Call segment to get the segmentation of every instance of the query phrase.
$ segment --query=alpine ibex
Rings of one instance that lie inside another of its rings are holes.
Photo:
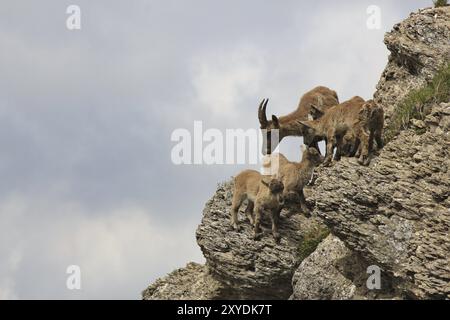
[[[372,154],[374,150],[373,146],[375,141],[377,145],[377,149],[381,149],[384,145],[382,137],[384,122],[384,111],[382,107],[377,104],[372,100],[368,100],[363,106],[359,114],[359,135],[360,145],[356,154],[359,158],[358,162],[364,165],[368,165]]]
[[[306,121],[301,121],[301,125],[303,125],[304,139],[305,144],[310,145],[315,145],[319,141],[325,139],[327,144],[324,165],[331,164],[334,147],[336,147],[336,152],[335,159],[339,160],[343,152],[344,137],[348,137],[349,133],[350,133],[359,138],[360,132],[360,112],[365,103],[364,99],[356,96],[349,100],[328,109],[319,119]]]
[[[359,122],[352,128],[347,131],[343,137],[341,151],[341,155],[345,155],[351,157],[356,156],[358,159],[358,163],[364,165],[368,165],[374,151],[373,147],[375,140],[377,144],[377,150],[383,147],[382,133],[384,124],[384,110],[372,100],[368,100],[364,104],[359,112],[359,117],[358,115]]]
[[[283,199],[286,202],[299,202],[302,210],[305,215],[308,215],[308,209],[303,191],[303,189],[311,179],[315,167],[319,165],[323,160],[323,158],[318,150],[313,147],[303,147],[302,145],[303,151],[301,162],[291,162],[283,154],[273,154],[272,157],[278,157],[279,165],[278,173],[277,177],[282,181],[284,186]]]
[[[278,230],[279,215],[283,204],[282,193],[284,188],[283,184],[279,179],[268,176],[261,175],[258,171],[252,170],[245,170],[235,177],[234,182],[234,192],[232,201],[231,224],[235,230],[239,231],[238,220],[238,212],[241,205],[246,198],[249,201],[245,212],[251,224],[254,225],[254,238],[258,239],[261,234],[260,223],[262,213],[269,213],[272,221],[272,235],[277,242],[280,238]]]
[[[300,121],[307,121],[312,115],[312,119],[316,119],[320,114],[316,111],[324,112],[331,107],[339,103],[338,97],[336,92],[326,87],[318,86],[302,96],[296,110],[288,115],[279,117],[272,115],[271,120],[268,120],[266,114],[268,99],[264,99],[259,106],[258,111],[258,116],[261,129],[266,130],[266,134],[263,135],[263,154],[270,154],[277,147],[277,143],[287,136],[303,136],[303,131],[304,127],[300,124]],[[278,140],[273,145],[271,140],[272,130],[278,130]],[[319,151],[317,143],[313,145]]]

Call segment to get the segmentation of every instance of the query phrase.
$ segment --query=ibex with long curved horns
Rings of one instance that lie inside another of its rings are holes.
[[[278,143],[285,137],[290,136],[303,136],[304,126],[299,122],[302,121],[316,119],[328,109],[333,106],[339,104],[337,93],[329,88],[322,86],[318,86],[302,96],[296,110],[288,115],[279,117],[279,118],[273,114],[271,120],[268,120],[266,114],[268,99],[264,99],[259,106],[258,111],[258,116],[261,129],[267,133],[263,135],[263,154],[270,154],[276,148]],[[272,130],[278,130],[278,141],[273,141],[276,143],[272,143]],[[314,146],[319,150],[316,142]]]

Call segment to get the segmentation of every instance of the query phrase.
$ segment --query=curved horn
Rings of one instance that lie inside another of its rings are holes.
[[[266,110],[267,104],[269,99],[263,99],[259,106],[258,111],[258,115],[259,121],[261,125],[263,128],[267,127],[268,123],[267,117],[266,114]]]

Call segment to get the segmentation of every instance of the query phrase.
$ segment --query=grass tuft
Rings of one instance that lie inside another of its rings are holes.
[[[385,131],[384,138],[386,142],[389,142],[403,130],[408,128],[411,119],[416,119],[423,120],[426,115],[424,108],[427,103],[435,103],[448,102],[450,98],[450,63],[436,74],[432,81],[425,86],[419,89],[411,91],[396,108]]]
[[[317,247],[321,241],[327,237],[331,231],[327,228],[320,228],[317,230],[313,230],[306,234],[298,249],[299,259],[301,261],[307,257],[313,252],[314,252]]]
[[[433,2],[435,7],[440,7],[447,6],[448,4],[448,0],[433,0]]]

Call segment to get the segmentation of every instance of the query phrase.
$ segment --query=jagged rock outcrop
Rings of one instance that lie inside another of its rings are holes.
[[[335,236],[329,235],[323,242],[319,244],[316,250],[302,262],[300,266],[295,272],[292,283],[293,289],[293,294],[290,299],[297,300],[328,300],[335,299],[344,300],[351,299],[355,296],[356,286],[350,279],[345,276],[342,267],[342,262],[356,259],[348,248]],[[361,271],[361,270],[353,270],[354,272]],[[359,269],[360,264],[357,265]]]
[[[197,230],[197,241],[207,261],[206,263],[213,277],[222,283],[224,287],[229,288],[228,292],[232,292],[231,297],[237,299],[286,299],[292,294],[291,282],[292,276],[302,259],[302,243],[308,242],[311,234],[319,234],[324,227],[318,218],[307,218],[299,214],[288,217],[287,212],[282,212],[279,229],[282,238],[279,244],[275,242],[270,231],[270,217],[263,217],[262,224],[265,231],[261,240],[256,242],[253,238],[253,229],[242,211],[239,216],[242,231],[237,232],[232,229],[229,222],[233,182],[228,182],[219,186],[215,194],[205,207],[202,221]]]
[[[370,281],[369,277],[372,273],[373,264],[365,260],[357,253],[347,248],[343,241],[331,234],[327,238],[320,243],[315,251],[304,260],[294,274],[292,282],[293,292],[290,300],[346,300],[353,299],[357,300],[368,299],[400,299],[401,295],[398,291],[392,278],[384,275],[380,279],[380,289],[370,290],[367,285],[367,281]]]
[[[202,221],[197,230],[197,241],[206,259],[206,265],[190,264],[157,281],[143,292],[144,299],[262,299],[266,298],[291,299],[395,299],[404,298],[435,299],[450,299],[450,103],[428,103],[423,106],[424,119],[411,119],[410,129],[402,131],[385,146],[367,167],[358,164],[355,158],[345,158],[329,167],[317,169],[315,182],[305,192],[308,202],[313,209],[313,217],[306,218],[300,214],[288,215],[283,211],[280,225],[281,243],[275,243],[270,232],[266,232],[261,241],[253,241],[250,223],[240,214],[242,230],[238,233],[232,230],[229,223],[232,191],[232,182],[221,184],[204,209]],[[395,115],[401,102],[412,90],[420,88],[432,79],[436,72],[450,62],[450,6],[421,10],[395,26],[385,37],[385,42],[391,53],[373,98],[384,107],[387,125]],[[381,290],[371,290],[366,287],[367,269],[371,264],[381,268]],[[324,222],[332,234],[317,246],[325,232]],[[262,223],[268,228],[270,222],[266,219]]]
[[[210,276],[206,266],[191,262],[186,265],[186,267],[175,270],[166,276],[157,280],[146,289],[143,291],[142,296],[144,300],[209,300],[226,295],[221,284]]]
[[[450,118],[450,103],[433,106],[433,113],[426,118],[426,123],[440,125],[431,132],[431,125],[428,132],[419,135],[413,130],[404,131],[384,148],[378,157],[374,159],[368,168],[357,165],[355,159],[344,159],[330,168],[324,168],[320,173],[314,188],[313,200],[316,204],[314,211],[349,248],[383,269],[388,277],[392,277],[403,291],[404,297],[415,298],[450,298],[450,137],[448,125]]]
[[[215,193],[205,206],[202,221],[197,230],[197,241],[206,259],[206,265],[190,263],[184,268],[179,269],[156,281],[145,290],[142,295],[144,300],[174,299],[288,299],[292,292],[291,282],[293,274],[302,260],[314,250],[319,242],[328,232],[324,224],[317,218],[307,218],[300,214],[291,215],[286,210],[282,210],[279,229],[282,238],[279,243],[274,242],[270,229],[270,218],[263,216],[262,223],[264,234],[261,240],[257,241],[253,240],[253,228],[245,218],[244,205],[239,215],[241,232],[234,231],[230,224],[230,212],[233,188],[233,182],[229,181],[219,185]]]
[[[450,50],[449,46],[450,36],[450,6],[435,8],[427,8],[411,14],[408,18],[394,26],[392,31],[385,35],[384,42],[391,53],[386,67],[377,86],[377,90],[374,95],[374,100],[384,108],[387,121],[395,111],[399,103],[412,90],[420,88],[433,78],[437,71],[443,67],[450,59]]]
[[[304,261],[294,277],[294,298],[320,298],[320,292],[327,292],[328,297],[339,298],[343,296],[333,285],[333,278],[338,283],[352,283],[356,289],[354,298],[450,298],[450,292],[450,204],[449,132],[450,128],[449,103],[422,105],[424,114],[428,114],[424,120],[411,119],[411,130],[404,131],[386,146],[368,168],[359,166],[354,159],[343,159],[332,167],[320,170],[315,184],[309,194],[315,205],[314,213],[323,219],[333,233],[340,238],[347,249],[343,250],[339,245],[325,242],[318,248],[325,252],[342,249],[343,259],[348,256],[356,255],[360,261],[354,268],[360,272],[370,263],[381,267],[383,284],[381,292],[367,290],[362,282],[353,277],[345,276],[345,271],[336,269],[333,258],[325,254],[319,255],[317,251]],[[413,90],[420,88],[432,79],[434,75],[450,61],[450,7],[421,10],[395,26],[392,32],[386,33],[385,42],[391,53],[389,60],[373,97],[385,108],[387,126],[404,98]],[[311,272],[322,273],[329,281],[308,277]],[[316,294],[305,294],[306,287],[312,288]],[[308,259],[314,259],[314,266]]]

